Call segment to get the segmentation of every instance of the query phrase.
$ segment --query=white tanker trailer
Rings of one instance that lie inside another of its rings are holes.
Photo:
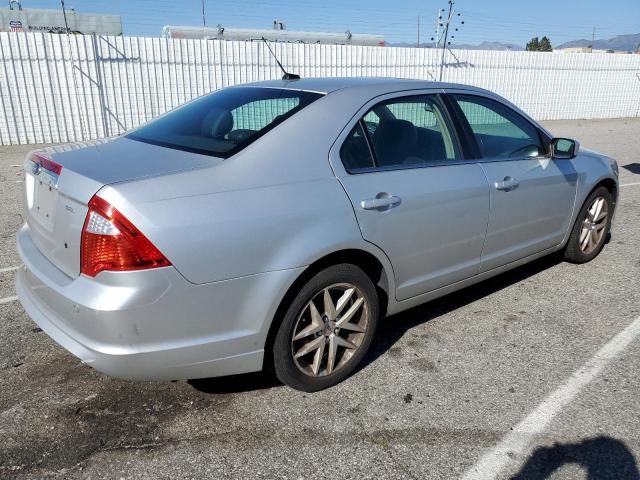
[[[69,33],[108,35],[122,36],[122,24],[120,16],[116,15],[85,13],[80,13],[70,9],[66,9],[66,21],[62,10],[23,8],[19,1],[11,1],[8,8],[0,8],[0,32],[31,32],[54,33],[66,33],[68,28]]]
[[[352,33],[348,31],[343,33],[298,31],[282,29],[251,29],[227,28],[220,25],[214,28],[208,27],[174,26],[167,25],[163,27],[162,32],[163,37],[170,38],[203,39],[249,41],[255,41],[265,39],[269,41],[295,43],[320,44],[336,44],[370,46],[385,46],[384,36],[377,35]]]

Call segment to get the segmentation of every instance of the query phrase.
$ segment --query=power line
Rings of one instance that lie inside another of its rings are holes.
[[[128,35],[157,36],[164,24],[203,25],[219,22],[229,26],[251,28],[267,27],[275,17],[281,17],[284,10],[297,20],[290,23],[293,29],[334,31],[349,30],[354,32],[382,34],[390,42],[398,41],[405,42],[415,38],[422,47],[426,44],[422,30],[425,16],[432,16],[420,9],[416,10],[400,5],[386,7],[381,5],[367,6],[367,19],[354,15],[361,9],[348,2],[333,6],[311,0],[299,0],[293,3],[282,0],[236,0],[232,11],[222,12],[215,9],[216,22],[211,19],[211,11],[207,12],[205,0],[191,0],[187,2],[176,2],[172,0],[136,0],[135,4],[143,4],[140,8],[132,9],[127,6],[131,4],[122,0],[112,0],[108,3],[96,0],[84,0],[88,5],[104,12],[119,10],[124,12],[122,23]],[[453,34],[455,43],[476,43],[487,40],[524,44],[524,35],[546,34],[556,44],[569,40],[593,38],[593,24],[586,27],[579,25],[553,23],[553,19],[545,19],[535,23],[530,16],[524,19],[506,19],[504,13],[489,14],[485,11],[462,9],[456,8],[459,13],[478,20],[461,32]],[[602,39],[617,35],[621,32],[619,24],[601,23],[597,25],[597,32]],[[420,17],[416,37],[410,32],[416,32],[416,16]]]
[[[444,39],[442,43],[442,51],[439,77],[439,81],[442,81],[443,73],[444,62],[445,52],[447,45],[449,28],[454,9],[454,0],[449,0],[449,10],[445,26],[444,27]]]

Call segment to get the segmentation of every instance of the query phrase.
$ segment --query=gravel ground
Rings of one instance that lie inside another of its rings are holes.
[[[132,383],[110,379],[83,365],[36,328],[18,302],[0,303],[0,478],[169,478],[459,478],[613,337],[640,315],[640,119],[545,122],[554,135],[578,138],[584,145],[619,159],[622,188],[614,235],[598,259],[579,267],[549,257],[460,292],[386,320],[363,369],[337,387],[314,394],[304,394],[279,385],[261,374],[172,383]],[[639,479],[640,443],[640,339],[632,342],[533,436],[526,449],[509,453],[511,464],[498,478],[587,478]],[[22,221],[19,204],[22,178],[17,167],[30,147],[0,147],[0,269],[19,264],[13,237]],[[0,298],[14,296],[13,271],[0,273]]]

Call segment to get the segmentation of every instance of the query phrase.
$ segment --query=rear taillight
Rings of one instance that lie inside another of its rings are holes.
[[[81,273],[93,277],[103,270],[118,271],[124,271],[146,269],[167,266],[171,265],[165,256],[130,222],[117,210],[106,201],[95,195],[89,202],[89,209],[85,220],[81,238]]]
[[[60,176],[62,170],[62,166],[47,156],[41,153],[31,153],[30,159],[37,167],[35,168],[41,168],[53,173]]]

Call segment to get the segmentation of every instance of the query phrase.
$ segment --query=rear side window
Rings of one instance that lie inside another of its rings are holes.
[[[226,158],[236,153],[323,95],[317,93],[271,88],[238,87],[227,89],[201,97],[177,109],[172,111],[128,134],[127,138],[170,148]]]
[[[462,111],[473,133],[483,158],[506,158],[534,157],[545,154],[538,130],[519,114],[495,101],[483,97],[467,95],[454,95],[455,100]]]
[[[340,155],[346,170],[349,171],[374,167],[374,163],[365,133],[362,126],[364,122],[358,122],[345,140],[340,150]]]
[[[364,117],[363,119],[365,127],[370,135],[374,134],[376,129],[380,122],[380,117],[371,109]]]
[[[340,153],[345,169],[350,172],[359,169],[375,167],[400,167],[450,161],[457,158],[453,133],[446,118],[443,108],[435,95],[421,95],[393,99],[378,104],[368,111],[350,133],[343,144]]]

